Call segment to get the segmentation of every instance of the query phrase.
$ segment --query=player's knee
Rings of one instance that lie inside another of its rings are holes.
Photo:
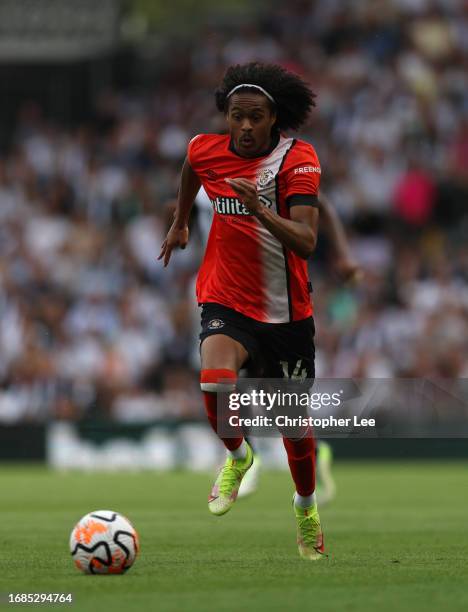
[[[229,392],[234,390],[237,380],[237,374],[234,370],[226,369],[202,369],[200,377],[200,386],[202,391],[214,393],[223,392]]]

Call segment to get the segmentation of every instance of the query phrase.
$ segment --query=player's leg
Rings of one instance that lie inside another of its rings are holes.
[[[283,437],[283,441],[287,454],[290,470],[296,489],[293,499],[293,505],[297,526],[297,543],[301,557],[308,560],[317,560],[324,557],[324,544],[315,491],[315,443],[310,431],[304,437],[296,439]]]
[[[221,437],[218,433],[218,417],[217,410],[218,394],[234,391],[237,381],[238,372],[242,365],[248,358],[248,352],[240,343],[231,337],[221,334],[213,334],[201,341],[201,373],[200,380],[207,417],[214,431],[220,438],[227,450],[236,458],[242,458],[245,454],[245,442],[241,433],[238,437]]]
[[[283,441],[292,478],[296,489],[293,500],[293,504],[297,527],[297,542],[301,557],[308,560],[317,560],[325,557],[322,532],[315,493],[315,442],[311,430],[308,428],[293,436],[284,432]],[[311,384],[305,384],[305,380],[309,381],[315,377],[314,361],[315,357],[314,336],[315,331],[313,319],[271,327],[263,343],[269,355],[266,377],[283,378],[298,384],[304,379],[302,386],[304,392],[308,392]]]
[[[239,370],[255,350],[255,341],[248,335],[247,323],[234,311],[215,305],[207,305],[202,312],[201,357],[201,387],[208,419],[214,430],[220,438],[227,450],[227,457],[224,465],[220,471],[209,496],[209,511],[216,515],[222,515],[231,508],[237,497],[239,487],[244,476],[252,465],[253,453],[240,430],[238,436],[226,437],[219,434],[220,425],[218,413],[218,394],[234,390]]]
[[[316,503],[315,490],[315,442],[309,429],[302,438],[293,438],[283,437],[283,442],[286,452],[291,475],[295,485],[295,503],[303,507],[308,507]]]

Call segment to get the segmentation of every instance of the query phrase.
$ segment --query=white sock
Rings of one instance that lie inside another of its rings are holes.
[[[247,455],[247,446],[245,440],[243,440],[240,446],[236,449],[232,451],[227,451],[228,455],[232,458],[237,459],[245,459]]]
[[[294,501],[295,506],[303,508],[307,508],[316,504],[316,499],[315,492],[308,496],[302,496],[296,492],[295,494]]]

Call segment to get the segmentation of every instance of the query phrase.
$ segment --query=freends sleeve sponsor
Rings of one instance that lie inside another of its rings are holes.
[[[287,167],[285,168],[286,190],[285,197],[288,198],[293,195],[317,195],[319,190],[321,171],[320,164],[316,153],[312,145],[299,141],[289,157]]]

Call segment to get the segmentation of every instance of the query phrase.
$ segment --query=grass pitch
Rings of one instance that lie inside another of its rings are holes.
[[[431,610],[468,611],[468,463],[357,463],[335,466],[339,494],[335,502],[321,512],[329,560],[309,564],[298,557],[295,541],[295,526],[291,505],[292,486],[287,473],[263,473],[260,490],[252,499],[240,500],[225,517],[213,517],[207,512],[206,499],[214,475],[181,473],[93,474],[59,474],[32,467],[0,467],[1,505],[0,589],[3,599],[0,609],[19,607],[5,603],[5,593],[73,592],[72,610],[156,611],[303,611]],[[134,567],[124,576],[82,576],[75,568],[68,553],[68,538],[73,525],[83,514],[96,509],[112,509],[127,514],[141,535],[142,552]],[[65,605],[40,605],[44,608],[69,608]]]

